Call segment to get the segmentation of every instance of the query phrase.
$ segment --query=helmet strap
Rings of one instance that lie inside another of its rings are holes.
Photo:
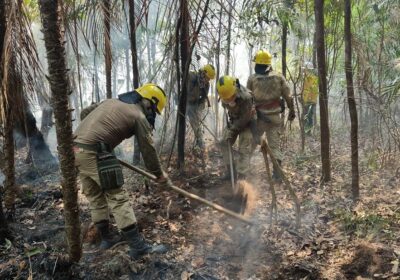
[[[156,112],[156,105],[150,100],[146,99],[142,99],[142,103],[141,101],[140,104],[143,110],[143,114],[144,113],[147,120],[154,130],[155,126]]]

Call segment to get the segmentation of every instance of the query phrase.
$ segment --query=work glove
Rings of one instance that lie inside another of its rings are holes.
[[[157,186],[162,187],[167,187],[171,185],[172,185],[172,181],[169,178],[167,174],[163,172],[163,174],[157,178],[156,182]]]
[[[294,110],[292,108],[289,112],[288,119],[289,121],[293,121],[295,119],[296,115]]]

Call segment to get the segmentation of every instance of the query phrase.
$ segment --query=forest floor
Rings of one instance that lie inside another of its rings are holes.
[[[18,175],[25,183],[19,187],[16,220],[11,225],[15,238],[4,245],[0,253],[0,279],[209,279],[400,279],[399,267],[400,251],[400,159],[383,157],[360,145],[361,200],[356,204],[351,203],[351,192],[350,151],[342,136],[332,135],[332,181],[324,185],[320,185],[320,173],[319,142],[317,137],[308,137],[306,154],[299,155],[291,135],[291,146],[286,143],[284,169],[301,202],[301,227],[296,229],[293,203],[283,186],[277,186],[278,210],[277,218],[271,225],[268,221],[271,197],[266,179],[264,162],[261,153],[257,150],[253,158],[249,182],[257,191],[256,199],[251,202],[252,212],[248,214],[257,226],[251,227],[200,204],[189,200],[169,190],[146,184],[142,177],[125,170],[125,186],[130,196],[141,231],[149,242],[168,244],[169,250],[165,255],[150,255],[137,262],[129,260],[127,243],[121,243],[106,251],[97,250],[98,239],[95,229],[91,223],[87,200],[80,193],[81,216],[83,241],[83,257],[79,263],[68,267],[63,260],[66,244],[62,211],[63,205],[58,173],[37,177],[32,174],[31,167],[23,163],[24,151],[19,152],[17,164]],[[168,170],[173,182],[178,186],[227,207],[233,207],[230,183],[220,181],[222,159],[218,151],[210,145],[205,173],[199,168],[201,162],[190,153],[187,159],[185,174],[177,174],[173,166]]]

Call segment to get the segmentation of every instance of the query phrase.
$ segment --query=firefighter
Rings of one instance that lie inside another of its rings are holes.
[[[204,113],[206,106],[210,107],[210,103],[208,99],[208,94],[210,86],[210,80],[213,80],[215,77],[215,68],[211,64],[207,64],[201,68],[198,72],[190,72],[188,78],[187,91],[188,95],[187,98],[187,115],[189,119],[190,124],[194,132],[196,148],[200,150],[200,155],[204,155],[205,149],[204,141],[203,136],[203,129],[202,122],[205,114]]]
[[[274,71],[271,66],[271,62],[272,56],[267,50],[259,50],[256,54],[253,61],[255,62],[255,73],[248,78],[247,84],[247,88],[251,91],[254,98],[257,114],[257,129],[260,137],[265,131],[268,142],[274,156],[277,160],[279,164],[282,164],[283,155],[280,149],[280,133],[283,122],[283,120],[280,116],[281,108],[281,104],[280,100],[282,97],[285,101],[289,110],[288,120],[291,121],[295,119],[295,113],[293,101],[287,81],[282,75]],[[273,168],[273,178],[278,181],[281,181],[281,177],[276,167]]]
[[[318,77],[314,74],[314,70],[311,64],[308,62],[304,68],[304,82],[302,96],[302,100],[304,108],[304,126],[306,134],[310,135],[314,124],[314,120],[316,105],[318,98],[319,93],[318,86]]]
[[[150,246],[138,231],[137,222],[128,195],[122,187],[124,181],[121,167],[112,150],[124,140],[133,136],[137,137],[146,168],[158,178],[157,182],[162,185],[169,182],[168,176],[162,170],[152,139],[152,128],[157,114],[161,114],[166,102],[166,96],[163,90],[155,84],[146,84],[141,87],[123,95],[118,99],[108,99],[100,103],[93,105],[81,112],[82,121],[75,131],[75,142],[74,150],[83,193],[88,200],[92,219],[101,236],[100,249],[107,249],[119,241],[118,236],[112,234],[109,230],[109,210],[113,214],[118,228],[130,246],[130,256],[137,259],[144,254],[156,252],[165,252],[165,246]]]
[[[232,146],[239,137],[239,158],[236,164],[237,179],[245,179],[250,170],[250,161],[253,144],[253,138],[251,126],[256,120],[255,109],[252,96],[248,90],[241,84],[237,78],[230,76],[221,76],[217,82],[217,92],[222,102],[222,106],[227,110],[228,118],[228,122],[226,127],[223,132],[223,138],[220,144],[226,169],[226,175],[222,178],[228,180],[230,177],[230,169],[229,150],[228,145],[232,147]]]

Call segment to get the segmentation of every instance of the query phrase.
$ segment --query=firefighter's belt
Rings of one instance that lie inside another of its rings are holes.
[[[280,107],[281,107],[280,100],[281,99],[277,99],[270,102],[266,103],[264,103],[260,104],[256,106],[256,109],[262,109],[266,110],[273,109]]]
[[[112,150],[108,144],[104,143],[90,144],[86,144],[75,142],[74,141],[74,145],[85,150],[96,152],[111,152]]]

